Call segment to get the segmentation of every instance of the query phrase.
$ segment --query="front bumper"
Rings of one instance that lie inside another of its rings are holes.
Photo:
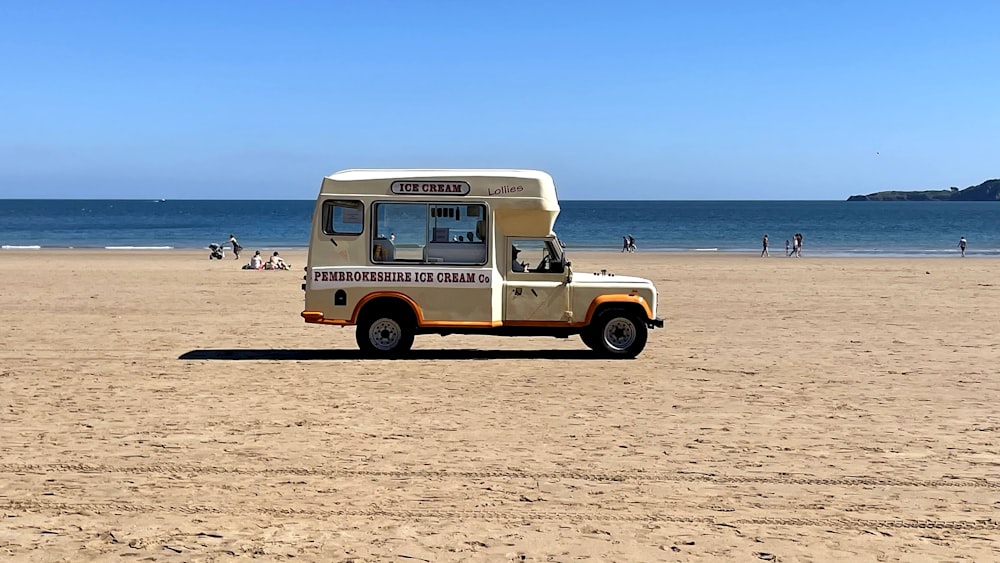
[[[664,324],[664,320],[658,317],[653,319],[647,319],[646,323],[648,328],[663,328]]]

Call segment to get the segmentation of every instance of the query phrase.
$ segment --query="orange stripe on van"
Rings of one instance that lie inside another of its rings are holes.
[[[642,307],[648,319],[652,319],[653,315],[648,304],[642,297],[634,295],[612,294],[599,296],[590,304],[584,322],[548,321],[514,321],[510,322],[490,321],[428,321],[423,318],[422,310],[413,299],[406,295],[398,292],[375,292],[365,296],[356,306],[349,320],[325,319],[323,313],[314,311],[303,311],[301,315],[307,323],[327,324],[344,326],[356,324],[360,310],[365,304],[373,299],[380,297],[398,298],[410,305],[416,316],[418,326],[441,328],[455,327],[460,328],[492,328],[500,326],[541,327],[568,327],[575,328],[589,325],[593,320],[594,313],[599,306],[607,304],[636,304]]]
[[[397,298],[402,300],[408,304],[413,310],[417,318],[417,325],[423,327],[448,328],[448,327],[463,328],[490,328],[502,325],[499,321],[429,321],[424,318],[422,310],[414,300],[405,294],[397,292],[375,292],[367,295],[361,299],[355,308],[350,323],[352,324],[356,323],[361,309],[365,304],[373,299],[381,297]]]
[[[343,326],[351,324],[349,320],[326,319],[322,312],[308,311],[303,311],[301,315],[305,320],[305,322],[310,323],[334,325],[338,325]]]
[[[451,327],[460,328],[492,328],[504,325],[499,321],[424,321],[421,326],[440,328],[447,328]]]
[[[551,321],[550,321],[509,321],[502,323],[502,326],[509,327],[534,327],[557,328],[577,328],[586,326],[586,322]]]
[[[412,298],[402,293],[398,292],[381,291],[368,294],[360,300],[354,309],[351,319],[351,324],[355,324],[358,320],[360,311],[365,304],[374,299],[382,297],[397,298],[402,300],[408,304],[414,312],[417,318],[417,323],[420,327],[424,322],[421,308],[417,304]]]
[[[301,315],[307,323],[319,323],[323,322],[324,317],[323,313],[314,311],[302,311]]]
[[[615,304],[619,303],[626,304],[637,304],[641,306],[645,312],[647,319],[652,319],[653,315],[648,303],[640,296],[634,295],[612,294],[597,296],[588,309],[586,316],[586,324],[592,323],[594,311],[600,306],[606,304]]]

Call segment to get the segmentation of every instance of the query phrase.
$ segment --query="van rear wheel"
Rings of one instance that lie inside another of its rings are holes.
[[[357,343],[364,356],[378,358],[392,358],[401,356],[411,349],[414,339],[414,331],[412,322],[408,315],[396,312],[367,314],[363,316],[357,325],[356,336]]]
[[[644,349],[647,339],[647,328],[644,320],[624,309],[618,308],[612,308],[604,311],[597,318],[593,326],[588,328],[593,336],[583,338],[586,344],[602,355],[615,358],[634,358]],[[593,346],[588,342],[589,338],[594,338]]]

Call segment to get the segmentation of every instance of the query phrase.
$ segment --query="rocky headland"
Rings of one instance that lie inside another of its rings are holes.
[[[849,197],[847,201],[1000,201],[1000,179],[991,179],[980,184],[963,189],[952,187],[948,189],[940,190],[906,191],[883,191],[865,195],[854,195]]]

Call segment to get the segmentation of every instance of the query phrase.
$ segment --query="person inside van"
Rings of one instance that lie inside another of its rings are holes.
[[[525,272],[525,266],[522,262],[518,261],[518,255],[521,251],[513,245],[511,250],[512,256],[512,264],[511,268],[513,272]]]

